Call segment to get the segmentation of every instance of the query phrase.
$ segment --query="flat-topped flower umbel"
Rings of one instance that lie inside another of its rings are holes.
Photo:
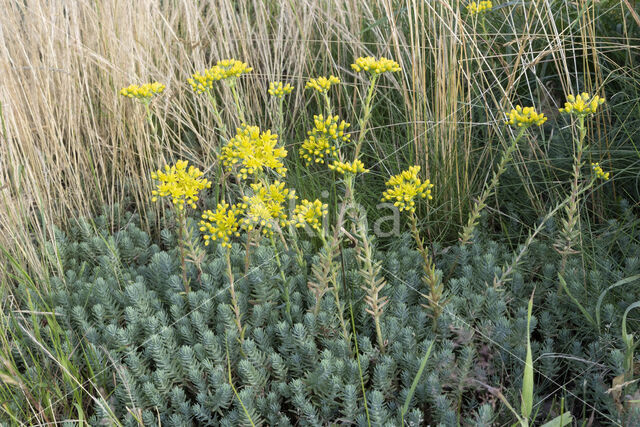
[[[307,200],[302,200],[301,204],[297,205],[292,216],[291,221],[292,224],[299,228],[309,225],[313,230],[320,231],[322,218],[328,214],[328,205],[321,202],[321,201],[317,199],[312,202]]]
[[[281,82],[270,82],[268,92],[271,95],[277,98],[281,98],[288,94],[292,92],[294,88],[290,84],[286,84],[286,85]]]
[[[165,85],[158,82],[151,83],[146,83],[140,86],[132,84],[127,87],[121,89],[120,95],[130,98],[134,98],[143,103],[149,103],[153,97],[161,93],[165,90]]]
[[[325,117],[322,114],[314,116],[314,128],[307,132],[308,136],[303,143],[299,151],[301,156],[305,161],[308,166],[311,163],[325,163],[325,157],[331,157],[336,158],[338,155],[338,148],[341,143],[347,143],[350,139],[350,135],[346,131],[350,124],[344,121],[339,121],[338,115]]]
[[[224,201],[217,205],[216,211],[206,210],[202,215],[202,219],[199,223],[200,227],[200,231],[206,233],[203,235],[205,247],[209,245],[210,241],[221,240],[221,247],[231,248],[230,237],[240,237],[239,229],[242,223],[241,217],[243,212],[240,206],[236,205],[230,205]]]
[[[363,71],[368,72],[372,74],[381,74],[387,72],[398,72],[401,70],[400,66],[396,61],[382,57],[378,59],[368,56],[370,57],[360,57],[356,59],[355,63],[350,66],[354,71],[359,72]]]
[[[365,173],[369,172],[369,169],[366,169],[363,162],[359,160],[355,160],[352,162],[347,162],[335,161],[331,164],[328,165],[329,169],[333,170],[341,174],[345,175],[349,174],[354,175],[358,173]]]
[[[476,15],[485,13],[491,10],[492,8],[492,2],[487,0],[482,1],[478,2],[473,1],[466,7],[468,12],[472,15]]]
[[[398,207],[400,211],[415,212],[415,199],[423,198],[432,199],[431,190],[433,186],[428,179],[423,182],[418,176],[421,166],[411,166],[409,169],[391,177],[385,185],[389,188],[383,192],[382,202],[386,201],[393,202],[394,206]]]
[[[242,127],[237,129],[237,133],[222,149],[222,162],[224,167],[228,170],[235,170],[239,178],[246,179],[251,175],[260,175],[268,168],[276,172],[281,176],[285,176],[287,170],[282,161],[287,156],[287,150],[277,146],[278,140],[276,134],[272,134],[270,130],[263,132],[256,126],[243,125]]]
[[[211,182],[201,176],[204,174],[199,169],[192,166],[188,167],[188,161],[180,160],[173,166],[166,165],[164,171],[158,170],[150,175],[153,179],[159,181],[155,190],[152,191],[152,202],[157,201],[159,197],[171,197],[173,203],[179,210],[183,210],[185,204],[195,209],[195,202],[198,201],[198,194],[201,190],[211,187]]]
[[[528,127],[534,125],[540,126],[547,121],[547,117],[542,113],[537,113],[533,107],[522,107],[518,105],[507,114],[507,124],[519,127]]]
[[[564,107],[559,109],[560,112],[581,116],[585,116],[596,112],[598,106],[604,103],[605,99],[597,95],[591,96],[587,93],[583,93],[576,96],[572,95],[567,96],[567,101]]]
[[[306,84],[305,89],[313,89],[321,93],[327,93],[331,86],[335,84],[339,84],[341,79],[332,75],[328,77],[323,76],[319,77],[310,79]]]

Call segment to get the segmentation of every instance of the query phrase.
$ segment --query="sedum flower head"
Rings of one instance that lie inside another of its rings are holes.
[[[277,135],[272,134],[270,130],[263,132],[256,126],[243,125],[242,127],[237,129],[237,133],[222,149],[222,158],[223,166],[228,170],[236,168],[238,175],[241,179],[247,179],[249,175],[263,172],[265,168],[269,168],[275,171],[283,177],[286,173],[286,169],[281,161],[287,155],[287,151],[281,147],[277,147]]]
[[[268,93],[273,96],[280,99],[284,97],[284,95],[292,93],[293,87],[289,84],[284,85],[282,82],[270,82],[269,86]]]
[[[155,190],[152,191],[152,201],[155,202],[160,197],[171,197],[173,203],[178,209],[183,210],[185,203],[195,209],[195,202],[198,201],[198,195],[199,191],[211,187],[211,182],[201,176],[204,174],[197,168],[190,166],[187,169],[188,161],[180,160],[173,166],[166,165],[164,171],[159,170],[151,174],[153,179],[159,181]]]
[[[431,192],[432,185],[428,179],[423,182],[418,176],[420,170],[420,166],[412,166],[409,169],[391,177],[386,184],[387,188],[383,193],[382,202],[386,201],[393,202],[394,206],[398,207],[400,211],[415,212],[415,198],[423,198],[432,199]]]
[[[587,93],[582,93],[577,96],[571,95],[568,96],[564,108],[558,110],[563,113],[574,114],[580,116],[585,116],[596,112],[598,106],[604,103],[605,99],[596,95],[592,97]]]
[[[491,1],[487,0],[483,0],[478,2],[474,1],[467,5],[467,10],[471,15],[475,15],[485,13],[491,10],[493,5]]]
[[[135,98],[141,102],[146,103],[150,102],[154,96],[163,92],[166,86],[158,82],[154,82],[152,83],[147,83],[140,86],[133,84],[127,87],[121,89],[120,95],[130,98]]]
[[[357,72],[365,71],[374,74],[381,74],[387,72],[397,72],[401,70],[400,65],[395,61],[382,57],[378,59],[368,56],[370,57],[361,57],[357,58],[354,64],[350,64],[352,69]]]
[[[343,175],[347,174],[366,173],[370,171],[365,167],[362,161],[357,159],[352,162],[347,162],[335,161],[331,164],[328,165],[329,169],[333,170]]]
[[[326,157],[330,156],[337,157],[337,147],[343,142],[348,142],[351,136],[344,131],[351,125],[344,121],[339,121],[338,115],[325,117],[322,115],[314,115],[314,128],[308,132],[308,136],[303,143],[299,151],[301,156],[305,161],[307,165],[313,162],[318,163],[324,163]]]
[[[596,175],[596,178],[605,180],[609,180],[610,174],[610,172],[604,172],[600,165],[596,162],[597,163],[591,163],[592,168]]]
[[[266,185],[262,183],[251,184],[254,195],[244,197],[242,207],[247,211],[242,225],[249,231],[260,228],[265,235],[269,235],[272,233],[273,225],[279,223],[280,226],[286,226],[287,216],[285,210],[285,202],[296,197],[294,192],[286,188],[283,182],[275,181],[274,183]]]
[[[221,80],[231,80],[245,73],[251,72],[252,68],[245,63],[232,59],[227,59],[218,61],[216,65],[202,72],[197,72],[190,77],[187,81],[191,86],[194,92],[199,94],[211,90],[213,86],[213,82]]]
[[[242,210],[240,206],[234,205],[231,206],[224,201],[220,204],[218,204],[215,212],[208,210],[203,213],[202,219],[199,223],[201,232],[204,232],[205,246],[209,245],[210,241],[220,240],[222,247],[231,248],[231,244],[230,239],[235,236],[236,237],[240,236],[239,229],[242,223],[241,214],[242,216]]]
[[[308,89],[313,89],[321,93],[327,93],[330,88],[333,84],[340,84],[340,79],[332,75],[327,78],[323,76],[311,79],[307,82],[305,88]]]
[[[301,228],[308,224],[312,228],[317,231],[320,231],[322,218],[328,214],[328,205],[322,203],[317,199],[312,202],[307,200],[302,200],[301,204],[297,205],[294,211],[291,221],[296,227]]]
[[[225,60],[218,61],[216,65],[220,69],[223,74],[222,79],[233,79],[243,74],[250,73],[253,69],[247,65],[249,64],[233,59],[223,59]]]
[[[213,86],[213,82],[218,81],[224,78],[224,73],[222,69],[216,65],[213,67],[203,71],[203,73],[197,72],[191,76],[193,77],[186,81],[191,85],[193,91],[199,94],[210,90]]]
[[[513,125],[519,127],[528,127],[534,125],[540,126],[546,122],[547,118],[543,113],[537,113],[533,107],[522,107],[518,105],[507,114],[507,124]]]

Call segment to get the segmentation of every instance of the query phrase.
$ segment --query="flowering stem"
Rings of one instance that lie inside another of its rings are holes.
[[[434,331],[437,326],[437,320],[442,310],[444,303],[442,299],[444,288],[439,276],[435,270],[435,266],[432,259],[419,234],[415,213],[411,211],[409,216],[410,222],[411,233],[417,245],[417,248],[423,259],[423,270],[425,274],[424,278],[428,285],[430,290],[429,295],[422,295],[428,299],[429,306],[432,312]]]
[[[241,123],[242,124],[246,124],[246,122],[243,109],[241,106],[238,94],[236,89],[236,85],[235,81],[230,81],[229,85],[231,89],[234,100]]]
[[[333,115],[332,111],[331,102],[327,92],[324,92],[324,98],[326,110],[328,116],[332,116]]]
[[[226,135],[226,126],[223,120],[220,112],[218,108],[217,102],[215,98],[207,88],[206,92],[209,98],[213,108],[214,115],[218,129],[225,137]]]
[[[289,283],[286,278],[283,271],[281,261],[279,255],[278,249],[272,234],[271,233],[270,239],[274,252],[276,261],[283,284],[283,295],[285,302],[285,306],[288,320],[291,324],[292,321],[291,317],[290,300],[290,296]]]
[[[185,213],[183,209],[177,209],[178,223],[178,239],[180,254],[181,261],[182,277],[186,293],[190,293],[190,289],[186,273],[186,260],[185,253],[184,242],[186,223],[186,218]]]
[[[579,135],[576,141],[576,152],[574,156],[573,169],[573,178],[571,184],[571,192],[566,208],[565,206],[566,218],[563,224],[562,235],[564,240],[559,249],[562,255],[560,275],[563,275],[565,270],[569,254],[573,252],[574,241],[579,238],[579,232],[575,229],[578,225],[580,216],[578,199],[580,191],[581,168],[583,164],[582,159],[585,147],[584,142],[586,135],[586,129],[584,121],[584,116],[578,116],[578,127]],[[559,286],[558,293],[562,293],[562,286]]]
[[[374,92],[375,87],[378,77],[377,73],[371,77],[366,98],[364,104],[362,117],[359,119],[359,123],[360,131],[356,145],[354,160],[358,159],[365,135],[367,131],[367,125],[371,114],[372,108],[372,103]]]
[[[227,267],[227,273],[229,281],[229,287],[233,310],[235,315],[235,322],[239,332],[240,336],[240,341],[242,342],[244,338],[244,331],[241,322],[241,316],[237,298],[236,296],[234,284],[234,276],[232,270],[232,266],[230,256],[231,249],[227,248],[225,252],[225,255]]]
[[[482,193],[478,200],[474,204],[467,223],[463,229],[460,238],[461,244],[464,245],[471,241],[475,227],[477,226],[477,221],[482,210],[486,205],[486,200],[491,196],[497,185],[500,177],[506,169],[507,164],[511,161],[514,152],[517,146],[517,144],[525,132],[525,128],[521,128],[521,129],[517,136],[513,139],[511,144],[503,154],[497,168],[494,172],[490,182],[486,183]]]
[[[278,135],[279,135],[281,140],[282,140],[284,129],[284,118],[283,109],[284,97],[280,97],[278,103],[278,124],[277,122]]]

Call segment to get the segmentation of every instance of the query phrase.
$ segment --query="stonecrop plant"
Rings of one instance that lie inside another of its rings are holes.
[[[478,2],[474,1],[468,4],[466,8],[470,15],[477,15],[485,13],[491,11],[493,7],[492,1],[488,0],[483,0]]]
[[[103,282],[105,259],[89,275],[96,283],[70,275],[67,279],[85,298],[60,293],[60,314],[119,364],[126,386],[112,386],[118,414],[133,420],[170,425],[326,425],[338,422],[360,425],[459,425],[462,407],[473,413],[473,424],[490,425],[500,417],[493,412],[501,400],[522,427],[540,422],[534,411],[534,351],[554,352],[543,327],[539,332],[543,341],[532,345],[534,323],[555,324],[563,318],[552,306],[561,295],[549,292],[558,277],[569,295],[566,271],[582,264],[569,257],[577,243],[578,199],[600,179],[605,186],[611,175],[594,161],[591,181],[581,180],[582,156],[587,148],[585,121],[605,101],[597,95],[569,96],[561,112],[578,121],[570,195],[558,205],[566,214],[554,252],[550,244],[533,245],[536,229],[515,256],[493,242],[474,238],[479,220],[523,138],[535,139],[548,118],[531,106],[519,106],[502,113],[506,146],[488,180],[470,208],[467,222],[458,235],[460,243],[441,253],[429,234],[434,191],[439,191],[419,165],[412,165],[388,178],[379,199],[397,215],[398,224],[408,222],[408,233],[388,250],[379,250],[362,206],[362,174],[379,175],[381,167],[365,158],[371,118],[380,81],[403,70],[392,58],[358,57],[351,66],[355,76],[353,129],[331,102],[342,80],[335,76],[311,78],[305,85],[316,97],[318,110],[304,141],[289,141],[284,124],[284,101],[295,90],[289,82],[271,81],[266,89],[268,104],[279,106],[269,128],[247,122],[238,94],[240,77],[254,69],[236,59],[225,59],[187,79],[197,101],[205,93],[220,137],[216,147],[215,177],[210,181],[201,170],[181,159],[150,174],[155,184],[150,201],[167,200],[177,228],[177,249],[170,220],[161,234],[166,253],[135,227],[114,244],[123,246],[110,253],[132,260],[115,281]],[[288,179],[305,171],[288,171],[290,146],[294,144],[306,168],[325,175],[337,191],[333,207],[312,194],[300,199]],[[488,384],[502,376],[492,360],[500,358],[501,368],[524,370],[519,396],[506,396]],[[165,86],[155,83],[122,89],[122,95],[147,105]],[[465,334],[470,325],[501,344],[499,351],[488,345],[479,360],[473,334]],[[535,286],[543,287],[549,307],[532,322]],[[524,294],[528,303],[510,312],[500,292]],[[106,301],[92,306],[90,317],[79,307],[93,287]],[[519,268],[520,259],[532,247],[530,258],[546,262],[541,268]],[[491,1],[468,4],[469,15],[482,15],[492,9]],[[219,100],[231,91],[236,117],[219,107]],[[103,251],[104,240],[98,239],[76,256]],[[564,361],[573,372],[583,368],[578,353]],[[174,274],[173,250],[179,254],[181,278]],[[558,369],[545,360],[539,363],[546,373]],[[520,396],[520,412],[508,403]],[[226,124],[222,111],[237,124],[234,128]]]
[[[180,256],[182,268],[183,282],[186,292],[189,292],[190,286],[187,277],[185,246],[193,244],[191,242],[192,236],[188,236],[187,217],[185,211],[185,205],[190,207],[196,210],[196,203],[199,199],[198,194],[205,189],[211,188],[212,183],[203,177],[204,173],[194,166],[188,166],[188,161],[182,160],[178,160],[175,165],[170,166],[166,164],[164,170],[158,170],[150,175],[157,183],[156,188],[152,192],[151,202],[155,202],[162,198],[170,198],[172,204],[175,209],[178,225],[178,242],[180,249]]]

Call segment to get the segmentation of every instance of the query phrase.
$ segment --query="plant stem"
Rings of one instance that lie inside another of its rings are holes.
[[[220,111],[219,111],[217,102],[215,98],[211,92],[207,88],[206,92],[211,103],[213,108],[214,117],[219,130],[223,136],[226,136],[226,126],[221,115]]]
[[[429,295],[422,295],[427,298],[429,307],[432,312],[434,331],[437,327],[437,320],[442,311],[444,303],[442,299],[444,289],[442,282],[435,270],[435,266],[431,257],[423,241],[420,237],[417,225],[417,219],[414,212],[411,212],[409,216],[410,221],[411,233],[417,245],[417,248],[423,259],[423,270],[425,274],[424,278],[428,285],[430,290]]]
[[[358,138],[355,151],[354,160],[358,159],[365,135],[367,131],[367,125],[371,114],[372,108],[372,102],[374,93],[375,85],[378,79],[378,75],[374,75],[370,81],[366,99],[365,100],[363,110],[363,114],[359,121],[360,132]]]
[[[242,124],[246,124],[246,122],[243,109],[241,106],[238,94],[236,88],[236,82],[234,81],[230,81],[229,85],[231,89],[234,100],[241,123]]]
[[[274,252],[276,261],[283,284],[283,295],[285,302],[285,306],[288,320],[291,324],[292,321],[291,315],[290,300],[290,296],[289,283],[286,278],[283,270],[277,246],[272,234],[270,234],[270,239]]]
[[[569,254],[574,253],[573,247],[575,240],[579,238],[579,221],[580,217],[578,196],[580,192],[581,169],[583,165],[582,158],[585,149],[584,142],[586,135],[586,128],[584,122],[584,116],[578,116],[578,129],[579,135],[576,141],[576,151],[574,155],[573,170],[573,175],[571,185],[571,191],[566,209],[566,219],[563,225],[562,233],[564,240],[563,244],[559,249],[562,255],[561,266],[559,274],[564,275]],[[558,293],[562,293],[562,287],[558,286]]]
[[[182,277],[186,294],[190,293],[190,289],[187,277],[186,261],[184,245],[185,228],[186,224],[186,218],[185,214],[184,209],[177,209],[178,223],[178,239],[180,254],[181,261]]]
[[[492,178],[485,186],[481,195],[474,204],[467,223],[461,232],[460,239],[462,245],[464,245],[471,241],[479,217],[481,212],[486,206],[486,202],[497,186],[500,176],[505,172],[507,164],[511,161],[518,142],[525,132],[525,128],[522,128],[515,138],[511,142],[510,146],[506,149],[501,158],[497,168],[494,172]]]
[[[229,287],[233,310],[235,315],[235,322],[239,332],[240,336],[240,341],[242,342],[244,338],[244,331],[242,327],[241,320],[241,315],[239,306],[237,298],[235,291],[234,276],[232,270],[232,266],[230,256],[230,250],[228,247],[225,252],[226,261],[227,267],[227,273],[229,281]]]

